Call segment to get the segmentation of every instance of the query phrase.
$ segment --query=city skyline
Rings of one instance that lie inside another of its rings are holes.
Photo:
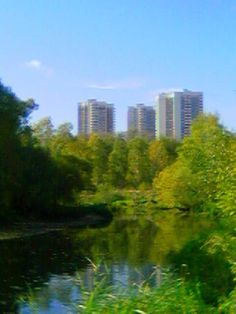
[[[190,135],[192,122],[199,114],[203,113],[203,92],[185,89],[181,90],[176,90],[159,93],[156,98],[154,106],[150,106],[140,103],[132,106],[128,106],[126,114],[127,122],[127,128],[125,132],[128,136],[132,136],[136,135],[148,137],[150,139],[165,137],[173,138],[177,140],[183,139],[186,135]],[[104,134],[120,133],[115,130],[115,123],[116,119],[115,114],[116,109],[114,104],[109,104],[103,100],[90,99],[78,103],[78,134],[82,134],[89,135],[93,133]]]
[[[32,123],[46,116],[51,116],[55,126],[67,121],[73,124],[75,133],[77,129],[77,103],[79,99],[103,99],[116,105],[117,112],[116,131],[127,130],[126,117],[127,107],[137,103],[141,103],[154,105],[154,98],[159,92],[187,87],[191,90],[200,90],[204,92],[204,108],[206,112],[219,113],[222,122],[230,129],[235,129],[236,99],[236,81],[235,77],[236,63],[236,40],[233,32],[236,27],[236,1],[204,0],[194,1],[174,0],[169,3],[158,0],[154,2],[150,0],[113,2],[102,0],[98,2],[93,0],[50,1],[42,0],[35,2],[27,0],[22,2],[1,0],[0,31],[2,41],[0,55],[0,78],[5,86],[10,86],[21,99],[34,98],[40,108],[32,114]]]

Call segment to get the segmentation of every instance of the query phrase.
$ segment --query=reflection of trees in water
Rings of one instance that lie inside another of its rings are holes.
[[[179,251],[184,244],[201,230],[203,226],[206,226],[207,222],[190,216],[182,217],[172,213],[161,212],[148,219],[141,217],[134,219],[115,219],[109,227],[100,230],[90,229],[78,231],[74,231],[71,237],[75,247],[82,249],[84,254],[95,262],[99,262],[102,260],[110,261],[108,260],[119,261],[126,260],[131,266],[138,266],[150,262],[157,265],[168,263],[166,259],[169,253]],[[86,246],[82,245],[86,242]]]
[[[92,284],[94,274],[89,265],[88,258],[97,264],[105,263],[111,271],[109,279],[111,283],[122,282],[124,286],[134,282],[141,282],[153,272],[153,265],[163,265],[167,263],[166,258],[170,252],[178,252],[184,244],[195,235],[205,222],[198,222],[190,217],[179,217],[168,212],[160,212],[154,216],[142,217],[135,219],[115,219],[107,228],[70,229],[60,232],[31,237],[0,242],[1,257],[0,262],[0,300],[6,301],[6,305],[0,304],[0,312],[15,311],[14,301],[21,295],[25,295],[30,289],[34,292],[37,287],[44,290],[46,294],[46,299],[50,300],[50,294],[46,287],[41,288],[44,282],[51,283],[52,274],[59,275],[67,275],[73,280],[76,269],[80,271],[80,275],[86,277],[88,289]],[[69,292],[63,291],[61,298],[57,292],[57,298],[63,302],[63,296],[70,296]],[[153,279],[153,284],[159,283],[160,279]],[[74,283],[69,290],[73,290]]]

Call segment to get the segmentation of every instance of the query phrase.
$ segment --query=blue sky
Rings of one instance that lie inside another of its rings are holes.
[[[116,104],[116,127],[118,131],[126,129],[127,106],[142,102],[154,105],[154,98],[159,91],[184,88],[203,91],[205,111],[219,114],[223,123],[231,129],[236,130],[236,0],[74,0],[0,0],[0,78],[5,85],[11,86],[14,92],[22,99],[34,98],[40,107],[32,116],[32,122],[46,116],[51,116],[55,126],[66,121],[71,122],[77,130],[77,103],[88,98],[95,98]]]

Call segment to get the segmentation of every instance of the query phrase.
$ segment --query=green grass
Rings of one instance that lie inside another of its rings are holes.
[[[192,286],[188,283],[182,280],[171,280],[161,285],[161,287],[151,288],[147,286],[141,286],[133,290],[131,287],[127,292],[119,293],[113,293],[111,287],[105,287],[100,283],[99,285],[95,286],[93,291],[89,293],[87,292],[83,292],[83,305],[77,305],[78,313],[89,314],[109,314],[128,314],[132,313],[143,314],[148,313],[152,314],[159,313],[167,314],[178,313],[184,314],[201,313],[218,313],[218,310],[212,306],[205,304],[198,289],[198,285]]]
[[[135,285],[125,289],[107,285],[107,276],[101,277],[95,281],[92,291],[89,291],[80,286],[81,294],[81,299],[72,306],[78,314],[129,314],[133,313],[140,314],[236,314],[236,288],[226,297],[220,300],[217,305],[207,304],[204,300],[200,287],[200,283],[194,283],[181,279],[166,278],[160,287],[151,287],[146,284],[139,285]],[[33,313],[39,313],[41,308],[38,304],[37,295],[34,291],[28,291],[28,294],[19,298],[19,303],[26,302]]]

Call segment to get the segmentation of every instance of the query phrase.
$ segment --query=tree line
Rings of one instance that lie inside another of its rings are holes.
[[[32,125],[28,125],[31,112],[39,107],[33,100],[21,101],[11,90],[0,83],[0,218],[5,219],[10,219],[15,216],[28,216],[53,212],[58,205],[75,204],[77,195],[83,190],[95,191],[100,187],[120,189],[153,189],[157,196],[158,202],[165,207],[176,207],[185,209],[206,210],[214,212],[226,212],[233,215],[235,211],[236,173],[236,140],[235,135],[220,124],[218,118],[213,115],[202,115],[193,123],[191,136],[187,137],[180,143],[172,139],[164,138],[157,140],[152,140],[142,137],[136,137],[124,138],[118,134],[114,136],[93,134],[88,137],[81,135],[73,135],[71,123],[64,123],[55,129],[49,116]]]
[[[80,161],[80,168],[83,173],[84,188],[95,189],[102,185],[113,188],[122,189],[151,189],[155,194],[160,206],[170,208],[191,209],[197,211],[205,211],[217,214],[224,214],[234,215],[236,211],[236,136],[221,124],[217,116],[210,114],[205,114],[198,117],[193,123],[190,136],[184,138],[182,142],[177,142],[173,139],[165,138],[151,141],[143,137],[133,137],[126,139],[119,136],[101,136],[94,134],[87,138],[82,136],[72,136],[71,131],[71,124],[64,124],[54,131],[50,118],[43,119],[34,126],[34,134],[39,141],[40,145],[48,149],[52,155],[66,156]]]
[[[95,191],[99,186],[104,185],[116,188],[127,188],[136,189],[142,187],[150,187],[155,174],[159,172],[176,159],[176,149],[179,144],[173,140],[167,139],[150,142],[146,139],[137,137],[127,140],[119,136],[100,136],[94,133],[89,137],[72,135],[72,127],[70,123],[65,123],[54,129],[50,118],[46,117],[33,125],[29,124],[30,114],[39,107],[32,99],[25,101],[20,100],[9,88],[0,83],[0,204],[1,208],[0,215],[1,219],[10,219],[16,215],[28,217],[32,215],[43,214],[49,211],[53,211],[56,205],[73,204],[78,193],[82,190],[90,190]]]
[[[84,167],[79,167],[85,172],[83,177],[86,184],[87,188],[95,189],[100,185],[107,185],[116,188],[130,188],[151,187],[154,176],[175,160],[177,156],[177,147],[180,145],[175,140],[164,138],[160,140],[149,141],[146,137],[134,137],[127,140],[121,136],[104,135],[92,134],[88,137],[82,135],[72,136],[72,126],[68,123],[61,125],[55,130],[50,118],[46,117],[33,126],[33,133],[37,140],[39,146],[50,152],[52,156],[68,156],[76,158]]]

